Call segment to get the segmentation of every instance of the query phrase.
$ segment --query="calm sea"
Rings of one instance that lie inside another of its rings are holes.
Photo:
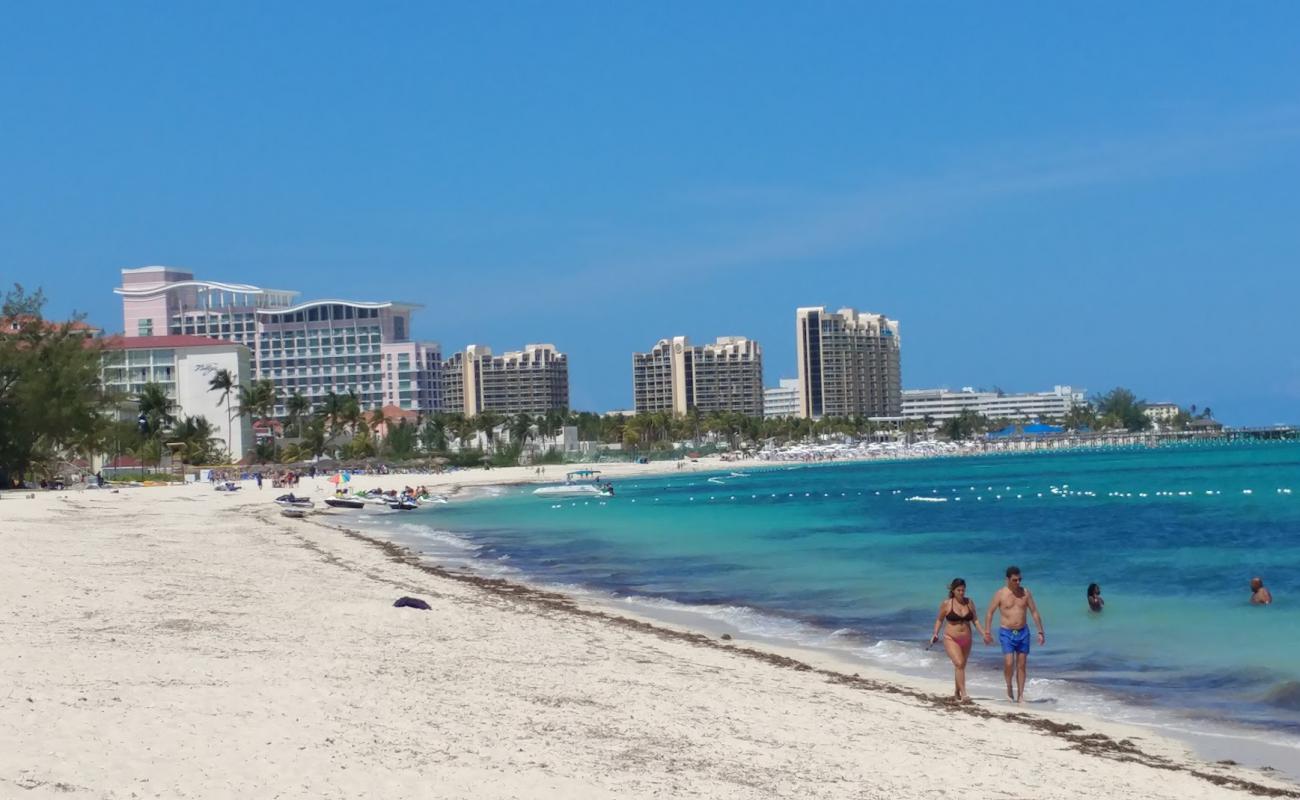
[[[1211,719],[1300,742],[1300,445],[1264,444],[994,456],[803,467],[740,465],[735,471],[616,481],[618,496],[607,501],[538,499],[529,488],[506,488],[493,498],[459,502],[408,515],[376,513],[367,524],[437,560],[611,598],[648,612],[685,613],[756,636],[837,650],[898,671],[948,678],[951,668],[942,652],[923,649],[950,579],[963,576],[982,611],[1011,563],[1020,566],[1045,618],[1048,646],[1033,648],[1029,697],[1044,706],[1196,730]],[[1001,696],[1000,652],[977,644],[973,656],[973,692],[988,699]],[[1277,599],[1271,608],[1249,606],[1248,579],[1261,574]],[[1100,615],[1088,612],[1084,592],[1091,581],[1101,584],[1107,607]]]

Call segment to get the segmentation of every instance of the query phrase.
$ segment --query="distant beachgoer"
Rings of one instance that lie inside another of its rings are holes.
[[[102,475],[102,471],[97,471],[95,476],[96,478],[97,487],[101,488],[106,484]]]
[[[1265,587],[1260,577],[1253,577],[1250,582],[1252,592],[1250,600],[1251,604],[1260,605],[1266,605],[1271,604],[1272,598],[1270,590]]]
[[[991,643],[990,629],[994,612],[999,612],[999,638],[1004,657],[1004,673],[1008,697],[1017,703],[1023,703],[1024,686],[1026,681],[1027,659],[1030,649],[1030,636],[1026,618],[1027,612],[1031,615],[1038,629],[1039,645],[1045,644],[1045,634],[1043,624],[1030,590],[1021,585],[1022,576],[1019,567],[1011,566],[1006,569],[1006,585],[995,593],[986,615],[985,642]],[[1016,680],[1018,691],[1012,692],[1013,676]]]
[[[1099,585],[1095,583],[1091,583],[1087,590],[1087,600],[1089,608],[1093,612],[1101,612],[1104,606],[1104,602]]]
[[[972,624],[985,640],[989,638],[980,624],[978,611],[973,600],[966,597],[966,582],[959,577],[950,582],[948,596],[939,607],[930,644],[938,643],[940,636],[940,627],[944,627],[943,633],[944,647],[954,666],[955,698],[961,701],[970,701],[966,686],[965,671],[972,644]]]
[[[262,489],[263,477],[261,472],[255,473],[255,478],[257,486],[260,490]]]

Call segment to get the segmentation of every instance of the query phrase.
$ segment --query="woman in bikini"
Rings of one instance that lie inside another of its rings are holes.
[[[954,666],[955,678],[955,697],[960,701],[971,701],[966,689],[965,670],[972,644],[972,625],[984,638],[984,633],[974,601],[966,597],[966,581],[957,577],[950,584],[948,598],[940,604],[930,644],[938,642],[942,631],[944,647]]]

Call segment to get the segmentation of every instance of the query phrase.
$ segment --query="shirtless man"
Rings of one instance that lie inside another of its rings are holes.
[[[1040,646],[1045,643],[1044,627],[1031,592],[1021,585],[1021,570],[1014,565],[1006,569],[1006,585],[998,590],[989,605],[986,617],[984,638],[986,644],[992,644],[992,618],[995,610],[999,612],[999,637],[1004,657],[1004,672],[1008,697],[1015,702],[1022,703],[1026,678],[1027,658],[1030,648],[1030,634],[1027,626],[1026,611],[1032,616],[1038,631],[1038,639]],[[1017,692],[1013,693],[1012,686],[1013,675],[1017,678]]]
[[[1250,604],[1265,605],[1272,604],[1271,592],[1264,586],[1261,577],[1253,577],[1250,582],[1251,592]]]

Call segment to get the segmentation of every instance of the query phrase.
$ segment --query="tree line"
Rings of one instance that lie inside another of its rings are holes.
[[[933,429],[948,440],[970,439],[1015,423],[1008,419],[989,419],[968,411],[938,424],[929,419],[884,424],[861,416],[813,419],[753,417],[734,412],[701,412],[696,408],[683,415],[662,411],[631,415],[607,415],[558,409],[542,414],[520,414],[437,412],[422,415],[416,422],[384,420],[382,410],[364,411],[355,392],[329,393],[316,403],[299,392],[282,397],[269,378],[242,384],[230,370],[218,369],[210,376],[209,387],[227,414],[227,431],[233,430],[236,419],[269,420],[283,404],[284,444],[272,436],[255,447],[259,461],[286,463],[313,460],[327,455],[342,459],[379,458],[397,460],[438,457],[455,464],[515,463],[530,442],[550,460],[559,460],[559,436],[565,426],[575,427],[578,440],[620,445],[635,453],[669,452],[678,443],[723,442],[734,450],[750,443],[808,441],[826,436],[867,437],[882,433],[914,437]],[[7,326],[0,334],[0,488],[12,477],[57,471],[65,459],[132,454],[144,464],[160,464],[169,447],[184,464],[222,463],[241,458],[205,417],[178,414],[163,385],[145,384],[133,398],[107,391],[101,380],[101,346],[76,325],[80,317],[63,324],[47,324],[42,315],[45,295],[16,286],[4,295],[0,316]],[[1072,431],[1147,430],[1152,426],[1145,401],[1120,386],[1076,406],[1055,422]],[[1212,409],[1181,411],[1168,423],[1177,431],[1196,418],[1212,419]],[[121,412],[133,402],[139,412],[134,420]],[[507,442],[497,441],[504,425]]]

